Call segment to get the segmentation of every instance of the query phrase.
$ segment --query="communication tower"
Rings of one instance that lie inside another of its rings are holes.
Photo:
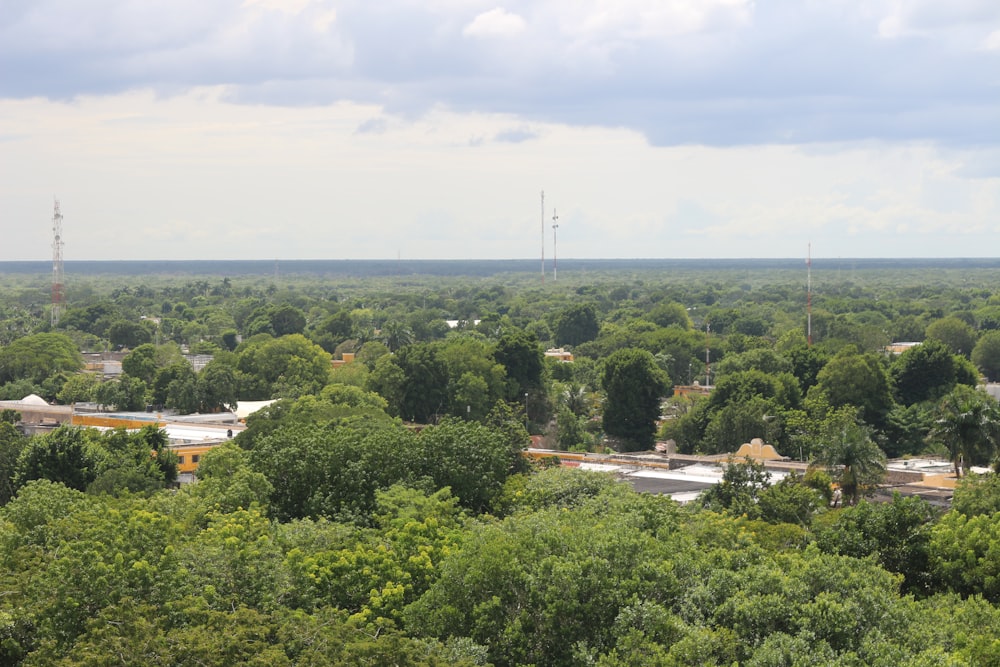
[[[51,323],[53,327],[57,325],[63,308],[65,298],[64,287],[62,224],[63,217],[61,213],[59,201],[54,200],[53,231],[53,269],[51,295]]]

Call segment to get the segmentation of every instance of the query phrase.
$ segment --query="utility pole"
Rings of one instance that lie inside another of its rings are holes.
[[[64,283],[62,226],[63,217],[61,213],[59,201],[55,199],[54,204],[54,211],[52,227],[53,235],[53,268],[51,294],[51,312],[50,323],[53,328],[58,324],[65,300]]]

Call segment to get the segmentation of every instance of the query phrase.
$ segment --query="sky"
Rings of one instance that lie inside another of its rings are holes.
[[[508,259],[554,255],[569,258],[737,258],[812,257],[1000,257],[1000,2],[993,0],[95,0],[0,0],[0,261],[51,259],[53,199],[61,202],[65,259]]]

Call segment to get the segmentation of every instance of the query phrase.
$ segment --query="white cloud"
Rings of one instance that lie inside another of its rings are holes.
[[[87,96],[68,104],[37,99],[0,101],[0,117],[5,118],[4,160],[0,161],[0,208],[9,224],[0,260],[45,258],[49,251],[47,218],[53,193],[63,201],[67,259],[164,258],[387,258],[399,251],[404,258],[532,257],[537,253],[538,190],[545,189],[547,205],[560,211],[560,257],[784,257],[801,255],[811,240],[815,256],[973,256],[988,253],[1000,214],[1000,177],[965,173],[979,162],[997,164],[995,150],[943,150],[930,144],[876,142],[816,144],[809,152],[793,146],[710,148],[701,146],[651,147],[633,130],[523,122],[507,114],[454,113],[440,108],[412,120],[386,116],[378,106],[346,103],[290,108],[229,103],[226,88],[204,88],[165,99],[147,91],[109,96]],[[513,130],[535,138],[518,142],[494,140]],[[468,137],[493,138],[470,148]]]
[[[984,41],[983,45],[986,50],[991,51],[1000,51],[1000,30],[996,30],[989,35]]]
[[[477,37],[490,36],[510,37],[523,33],[526,28],[526,22],[521,16],[507,11],[502,8],[498,7],[478,15],[468,24],[463,29],[463,35]]]

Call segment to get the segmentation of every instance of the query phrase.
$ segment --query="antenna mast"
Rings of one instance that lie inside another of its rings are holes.
[[[545,214],[544,195],[544,191],[541,191],[541,278],[543,285],[545,281],[545,255],[544,251],[545,233]]]
[[[554,208],[553,217],[553,226],[552,224],[553,232],[553,281],[557,281],[557,230],[559,226],[557,222],[559,218]]]
[[[811,241],[808,245],[806,265],[807,263],[807,346],[812,347],[811,307],[812,296],[811,291]]]
[[[62,223],[63,217],[60,211],[60,202],[56,199],[54,203],[54,211],[52,227],[53,233],[53,268],[51,294],[51,317],[50,322],[53,327],[58,324],[65,299],[64,288],[63,246],[62,233]]]

